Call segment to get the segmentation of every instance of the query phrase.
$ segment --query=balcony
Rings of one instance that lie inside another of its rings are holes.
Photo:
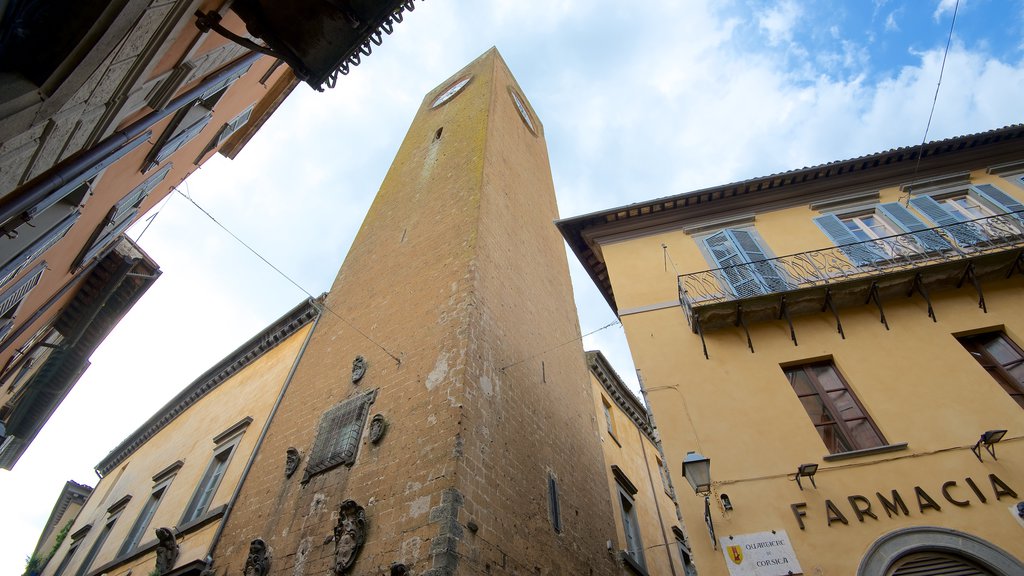
[[[987,312],[981,283],[994,278],[1007,278],[1016,270],[1024,273],[1024,215],[1023,211],[994,216],[861,242],[678,276],[679,297],[690,327],[704,340],[704,333],[727,327],[743,327],[747,335],[748,346],[754,350],[747,326],[754,322],[787,320],[794,345],[798,340],[790,317],[805,314],[829,312],[834,316],[838,333],[844,337],[839,309],[875,303],[880,321],[888,330],[884,302],[916,295],[926,301],[929,317],[937,319],[929,296],[935,291],[958,288],[968,282],[975,289],[980,308]]]

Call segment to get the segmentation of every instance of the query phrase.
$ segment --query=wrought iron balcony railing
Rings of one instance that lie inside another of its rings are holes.
[[[915,270],[945,262],[968,261],[984,255],[1024,248],[1024,211],[1020,211],[866,241],[682,275],[678,277],[679,297],[691,325],[697,332],[699,319],[695,322],[694,313],[702,308],[730,302],[740,302],[762,296],[784,294],[812,287],[828,287],[861,280],[869,280],[896,273]]]

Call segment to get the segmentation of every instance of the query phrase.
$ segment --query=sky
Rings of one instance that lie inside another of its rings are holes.
[[[234,160],[216,156],[185,182],[180,189],[310,294],[318,295],[329,288],[423,96],[493,45],[498,48],[543,123],[560,213],[567,217],[740,180],[922,143],[957,0],[647,0],[642,3],[598,0],[422,0],[375,52],[323,94],[301,85]],[[185,199],[174,194],[128,232],[161,266],[163,275],[93,355],[91,366],[11,472],[0,470],[0,574],[20,574],[65,481],[95,485],[94,466],[125,437],[202,372],[306,297],[303,292],[242,246]],[[960,0],[928,141],[1024,122],[1024,0]],[[583,334],[617,320],[573,255],[569,259]],[[621,327],[615,325],[584,338],[584,349],[601,349],[631,387],[637,380]]]

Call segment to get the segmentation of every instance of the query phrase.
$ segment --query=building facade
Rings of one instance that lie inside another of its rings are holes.
[[[35,548],[29,558],[37,569],[28,571],[32,574],[38,574],[42,568],[57,551],[60,545],[69,533],[75,519],[92,492],[92,487],[71,481],[67,481],[64,486],[48,518]]]
[[[701,575],[833,574],[883,575],[956,573],[1009,575],[1023,573],[1024,485],[1024,265],[1024,126],[1014,126],[668,197],[559,221],[562,233],[622,321],[660,436]],[[710,461],[710,481],[703,482],[697,468],[682,469]]]
[[[652,576],[691,576],[696,574],[675,498],[675,493],[654,428],[644,405],[628,388],[600,351],[587,351],[586,355],[598,421],[602,428],[600,436],[616,528],[617,540],[612,549],[619,555],[625,574],[644,574]]]
[[[275,65],[275,60],[198,29],[193,12],[200,8],[215,9],[224,2],[126,0],[111,2],[6,2],[0,37],[0,211],[0,467],[11,468],[89,364],[89,356],[160,274],[159,266],[122,233],[216,151],[234,155],[298,82],[288,68]],[[244,32],[242,20],[226,12],[224,25]]]
[[[68,533],[40,574],[47,576],[82,576],[94,574],[200,574],[208,565],[207,558],[238,493],[238,488],[265,434],[266,427],[290,381],[297,362],[320,315],[319,303],[311,300],[301,303],[194,381],[113,450],[97,467],[98,483]],[[277,474],[288,474],[288,462],[282,456]]]

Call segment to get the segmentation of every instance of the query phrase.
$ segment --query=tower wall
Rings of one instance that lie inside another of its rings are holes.
[[[509,89],[516,83],[493,48],[426,96],[325,302],[329,309],[318,325],[227,521],[214,557],[218,571],[242,572],[252,539],[264,539],[270,551],[270,574],[330,574],[336,560],[333,536],[342,502],[351,499],[366,510],[365,540],[348,574],[379,574],[402,562],[416,574],[610,574],[616,568],[604,545],[614,532],[588,382],[563,246],[551,220],[558,217],[541,125],[529,111],[536,135],[520,119]],[[342,401],[376,389],[366,422],[377,412],[389,423],[384,437],[374,444],[363,427],[354,464],[338,466],[302,482],[323,414]],[[561,533],[555,531],[549,512],[549,476],[555,478],[559,498]],[[435,98],[467,74],[473,77],[460,93],[442,105],[432,107]],[[298,473],[284,476],[285,452],[291,446],[304,454]],[[351,364],[358,354],[367,360],[366,376],[353,385]]]

